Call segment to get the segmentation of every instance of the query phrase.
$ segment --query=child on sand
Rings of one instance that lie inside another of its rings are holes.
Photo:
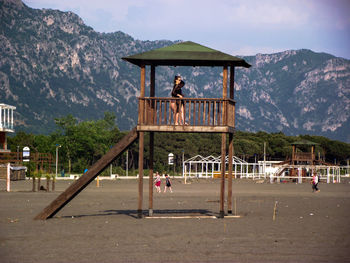
[[[155,182],[156,191],[159,193],[161,193],[161,189],[160,187],[161,183],[161,179],[159,174],[160,173],[156,172],[156,178],[154,182]]]
[[[317,174],[315,173],[312,178],[312,189],[314,193],[316,191],[317,192],[321,191],[318,189],[319,178]]]
[[[165,174],[166,183],[164,188],[164,192],[165,194],[168,187],[171,193],[173,192],[171,186],[171,182],[170,178],[168,174]]]

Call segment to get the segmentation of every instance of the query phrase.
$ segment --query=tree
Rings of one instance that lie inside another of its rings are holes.
[[[118,137],[119,131],[115,124],[115,115],[111,113],[105,113],[104,119],[95,121],[85,121],[78,123],[76,119],[71,115],[67,115],[66,117],[55,119],[56,123],[60,130],[53,135],[56,139],[56,143],[62,145],[62,149],[61,152],[66,156],[68,163],[68,169],[70,174],[72,168],[72,164],[75,165],[74,170],[77,171],[81,171],[88,166],[90,166],[104,155],[110,147],[114,145]]]
[[[28,134],[20,131],[14,136],[8,138],[8,145],[13,152],[17,151],[17,145],[20,151],[26,146],[30,147],[30,151],[55,154],[56,144],[60,144],[60,163],[68,165],[68,171],[81,172],[101,158],[109,149],[129,132],[120,132],[115,124],[116,114],[106,112],[103,119],[78,122],[76,118],[71,115],[55,119],[57,130],[49,135],[40,135]],[[320,136],[305,135],[301,136],[287,136],[281,132],[269,134],[261,131],[256,133],[237,131],[234,135],[234,151],[236,155],[252,161],[256,158],[261,160],[263,156],[264,142],[266,142],[266,152],[268,157],[273,159],[282,160],[291,155],[292,149],[291,142],[304,139],[317,143],[315,152],[324,155],[327,162],[345,164],[350,157],[350,144],[333,140]],[[176,157],[176,168],[180,170],[183,151],[185,159],[199,154],[203,156],[213,155],[218,157],[221,153],[221,134],[212,133],[208,134],[188,133],[154,133],[154,169],[160,172],[168,167],[168,155],[171,151]],[[129,169],[135,169],[138,163],[138,144],[137,142],[128,147]],[[149,149],[149,133],[145,135],[145,167],[148,163]],[[125,162],[126,154],[117,158],[114,163],[125,168]]]

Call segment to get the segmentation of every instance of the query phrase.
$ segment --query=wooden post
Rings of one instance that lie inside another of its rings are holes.
[[[6,171],[7,169],[6,176],[7,174],[6,179],[6,191],[9,192],[10,192],[10,179],[11,181],[10,174],[10,163],[7,163],[7,167]]]
[[[296,155],[295,157],[296,151],[296,146],[294,145],[292,145],[292,162],[293,166],[295,163],[295,159]]]
[[[224,100],[227,99],[227,86],[228,72],[228,68],[229,67],[225,66],[223,68],[223,98]],[[222,110],[222,119],[223,117],[222,123],[223,125],[227,125],[227,101],[224,101],[223,107]]]
[[[41,185],[41,175],[39,175],[38,180],[37,191],[40,191]]]
[[[221,180],[220,199],[220,212],[219,216],[220,218],[224,218],[224,205],[225,187],[225,167],[226,149],[226,133],[222,133],[221,148]]]
[[[227,204],[228,214],[232,214],[232,171],[233,147],[233,134],[231,133],[229,133],[229,150],[228,159],[229,157],[228,164],[228,189]]]
[[[229,150],[228,159],[229,157],[228,166],[228,189],[227,204],[228,214],[232,214],[232,173],[233,145],[233,134],[229,132]],[[234,99],[234,75],[235,71],[234,66],[230,66],[230,91],[229,93],[230,99]],[[234,116],[235,112],[233,112],[233,125],[235,120]]]
[[[228,72],[228,68],[229,67],[225,66],[223,68],[223,98],[226,99],[227,97],[227,86]]]
[[[150,132],[149,151],[150,151],[149,155],[149,216],[153,216],[153,174],[154,170],[153,162],[154,144],[154,132]]]
[[[145,67],[143,64],[141,67],[141,84],[140,82],[141,87],[140,94],[140,98],[144,98],[145,96]],[[144,112],[145,104],[144,100],[140,100],[139,107],[139,124],[144,124]]]
[[[151,67],[150,78],[150,97],[154,97],[155,95],[155,66],[152,65]]]
[[[31,176],[32,174],[32,192],[35,192],[36,191],[35,187],[36,189],[35,185],[36,187],[35,176],[32,172]]]
[[[222,133],[221,148],[221,179],[220,200],[220,212],[219,216],[220,218],[224,218],[224,209],[225,189],[225,170],[226,147],[226,133]],[[223,70],[223,100],[227,99],[227,71],[228,67],[224,65]],[[223,103],[222,112],[222,116],[223,120],[222,121],[222,125],[227,125],[227,120],[226,116],[227,114],[226,105],[227,105],[225,100]]]
[[[153,163],[154,143],[154,132],[150,132],[149,151],[149,202],[149,216],[153,216],[153,177],[154,167]],[[150,97],[154,97],[155,95],[155,66],[151,66],[150,87]],[[154,116],[154,104],[152,101],[151,107],[152,115],[151,113],[152,118],[151,119],[153,124]]]
[[[235,70],[234,66],[231,66],[230,69],[230,99],[234,99],[234,78]]]
[[[46,190],[47,192],[51,191],[49,190],[50,186],[50,177],[48,176],[46,176]]]
[[[139,159],[138,164],[139,168],[138,189],[139,194],[138,199],[138,218],[142,218],[143,197],[143,166],[144,148],[144,132],[139,132]]]
[[[142,218],[143,197],[143,167],[144,147],[144,132],[140,132],[139,135],[139,163],[138,161],[139,169],[139,182],[138,189],[139,193],[138,202],[138,218]],[[140,87],[141,85],[140,94],[140,98],[144,98],[145,94],[145,65],[141,65],[141,78]],[[139,114],[139,123],[144,123],[144,100],[142,100],[140,105]]]
[[[54,174],[52,182],[52,191],[55,191],[55,189],[56,177]]]

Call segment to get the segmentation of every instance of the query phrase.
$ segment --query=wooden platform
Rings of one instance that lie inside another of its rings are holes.
[[[137,128],[138,131],[149,132],[153,131],[154,132],[172,132],[203,133],[234,133],[234,127],[226,126],[201,126],[181,125],[138,125]]]

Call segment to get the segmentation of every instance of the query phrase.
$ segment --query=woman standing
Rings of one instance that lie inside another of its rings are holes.
[[[173,112],[173,116],[175,123],[175,125],[179,125],[179,115],[180,117],[180,124],[185,124],[184,111],[184,104],[183,100],[175,100],[171,102],[171,108]],[[177,75],[174,79],[174,84],[173,89],[171,95],[175,98],[183,98],[184,96],[182,93],[182,88],[185,84],[183,80],[182,81],[181,76]]]

